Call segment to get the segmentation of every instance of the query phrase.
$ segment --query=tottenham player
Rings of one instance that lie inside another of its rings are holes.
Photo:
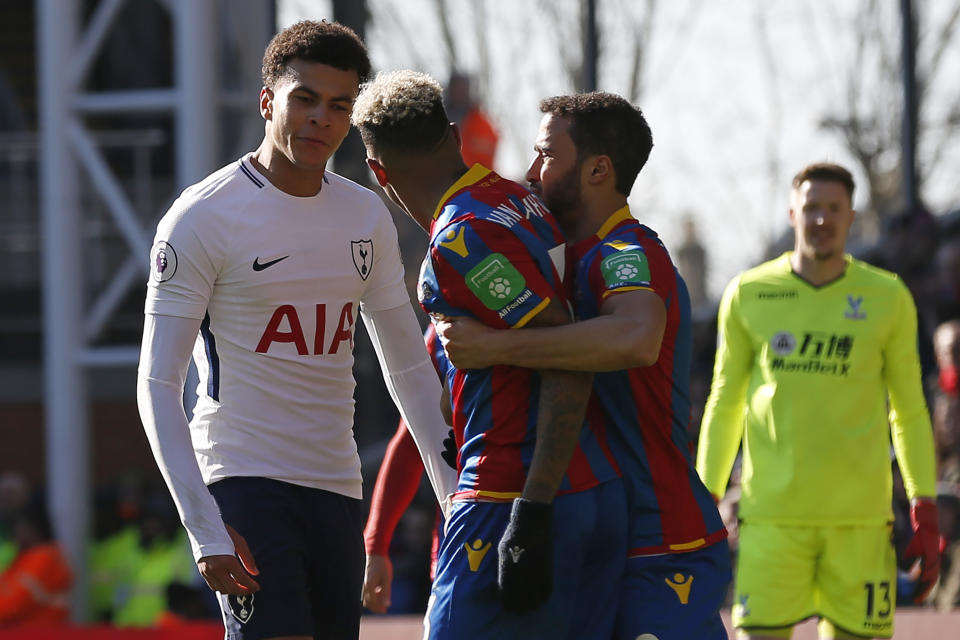
[[[394,532],[402,516],[414,499],[422,479],[424,467],[408,428],[402,418],[385,451],[371,496],[369,513],[364,531],[364,538],[367,555],[362,598],[364,607],[376,613],[386,613],[391,605],[391,587],[393,568],[389,553]],[[450,366],[433,325],[429,323],[424,334],[424,341],[438,376],[443,381]],[[435,574],[439,543],[443,534],[443,521],[441,509],[437,509],[437,516],[433,530],[429,576],[432,581]],[[456,452],[445,448],[444,459],[452,468],[456,468]],[[444,409],[450,406],[445,393]],[[444,442],[445,446],[452,434],[451,430]]]
[[[158,225],[152,256],[138,384],[138,402],[147,437],[187,530],[201,574],[221,598],[228,638],[358,638],[364,561],[360,463],[353,435],[353,337],[357,315],[362,315],[373,340],[391,393],[421,447],[433,485],[440,499],[455,488],[455,476],[438,456],[447,429],[440,412],[440,388],[404,285],[396,231],[379,196],[324,169],[349,129],[352,105],[370,66],[366,49],[354,32],[336,23],[304,21],[276,34],[264,54],[260,111],[265,121],[265,138],[255,150],[184,191]],[[188,426],[180,397],[191,348],[200,376],[197,404]]]
[[[426,620],[428,638],[605,637],[612,629],[616,586],[623,567],[626,538],[623,488],[605,440],[582,426],[590,375],[502,366],[481,370],[448,370],[447,383],[453,402],[453,424],[459,452],[459,482],[441,550]],[[456,126],[446,117],[440,85],[424,74],[400,71],[380,75],[361,92],[352,117],[367,146],[368,165],[389,196],[432,236],[421,270],[418,293],[422,307],[431,314],[468,314],[488,325],[501,328],[565,324],[570,318],[561,277],[564,243],[553,219],[538,198],[522,187],[477,164],[469,168],[463,163]]]
[[[742,440],[743,460],[740,537],[733,619],[741,638],[789,638],[794,624],[812,616],[820,616],[820,638],[891,637],[897,584],[892,541],[890,438],[912,505],[911,514],[915,535],[906,552],[919,558],[920,589],[912,596],[919,604],[938,578],[939,557],[932,431],[920,380],[916,312],[909,290],[895,275],[870,266],[843,253],[853,217],[853,176],[841,166],[824,163],[807,166],[793,180],[789,215],[795,236],[794,250],[737,276],[728,286],[721,301],[718,320],[719,338],[712,387],[703,418],[697,468],[713,495],[722,496]]]
[[[569,242],[577,322],[568,326],[511,332],[489,330],[466,318],[449,319],[438,326],[454,366],[485,367],[500,363],[595,372],[589,419],[608,434],[627,489],[629,545],[626,575],[620,587],[615,637],[627,640],[650,637],[671,639],[727,637],[719,611],[725,597],[731,574],[726,532],[712,499],[694,470],[688,429],[690,416],[689,375],[691,352],[691,315],[688,291],[656,233],[633,218],[626,199],[652,148],[652,135],[642,112],[620,96],[600,92],[550,98],[540,102],[543,116],[535,148],[537,154],[526,175],[532,187],[554,213]]]

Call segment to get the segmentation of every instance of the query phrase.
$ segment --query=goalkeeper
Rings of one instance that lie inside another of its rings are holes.
[[[733,619],[741,638],[788,638],[795,624],[814,615],[820,617],[820,638],[891,637],[896,597],[896,561],[892,541],[890,437],[910,499],[914,536],[905,553],[918,579],[914,600],[920,604],[938,578],[939,557],[932,432],[920,381],[916,311],[909,291],[898,277],[845,255],[846,237],[853,221],[853,180],[848,170],[833,164],[814,164],[802,170],[793,180],[789,217],[795,233],[794,250],[741,274],[729,284],[720,303],[714,376],[702,423],[697,469],[715,498],[723,494],[742,439],[743,453],[740,542]]]

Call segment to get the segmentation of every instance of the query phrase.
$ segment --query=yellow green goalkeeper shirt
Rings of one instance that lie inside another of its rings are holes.
[[[815,287],[792,272],[789,252],[737,276],[727,287],[719,307],[718,344],[712,386],[704,413],[696,467],[711,494],[723,495],[742,438],[743,443],[740,518],[789,524],[832,525],[880,523],[891,521],[891,439],[909,497],[934,495],[935,475],[932,430],[922,388],[918,355],[916,310],[908,289],[897,276],[847,256],[845,275],[829,283]]]

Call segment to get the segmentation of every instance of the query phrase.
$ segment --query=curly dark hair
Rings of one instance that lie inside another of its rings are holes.
[[[577,149],[578,159],[588,155],[606,155],[610,157],[616,176],[615,188],[619,194],[629,195],[636,177],[647,161],[653,145],[652,132],[641,111],[621,96],[605,92],[592,92],[546,98],[540,102],[541,113],[570,119],[569,134]]]
[[[792,182],[792,188],[797,189],[806,181],[810,180],[831,181],[841,183],[847,190],[852,204],[855,185],[854,180],[851,173],[845,168],[837,164],[825,162],[810,164],[801,170],[794,178]]]
[[[273,89],[278,81],[287,71],[287,66],[291,60],[296,59],[326,64],[341,70],[356,70],[361,84],[370,76],[371,65],[365,45],[356,33],[350,28],[335,22],[305,20],[296,23],[276,34],[269,43],[264,53],[262,65],[262,80],[265,87]]]

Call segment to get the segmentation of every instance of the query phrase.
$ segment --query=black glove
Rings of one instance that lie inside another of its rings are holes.
[[[453,429],[449,430],[448,436],[443,441],[444,448],[440,455],[447,464],[456,471],[457,469],[458,450]]]
[[[498,567],[498,583],[504,610],[521,613],[535,609],[547,601],[551,594],[553,557],[552,550],[552,504],[535,502],[517,497],[513,502],[510,519],[498,547],[499,562]]]

